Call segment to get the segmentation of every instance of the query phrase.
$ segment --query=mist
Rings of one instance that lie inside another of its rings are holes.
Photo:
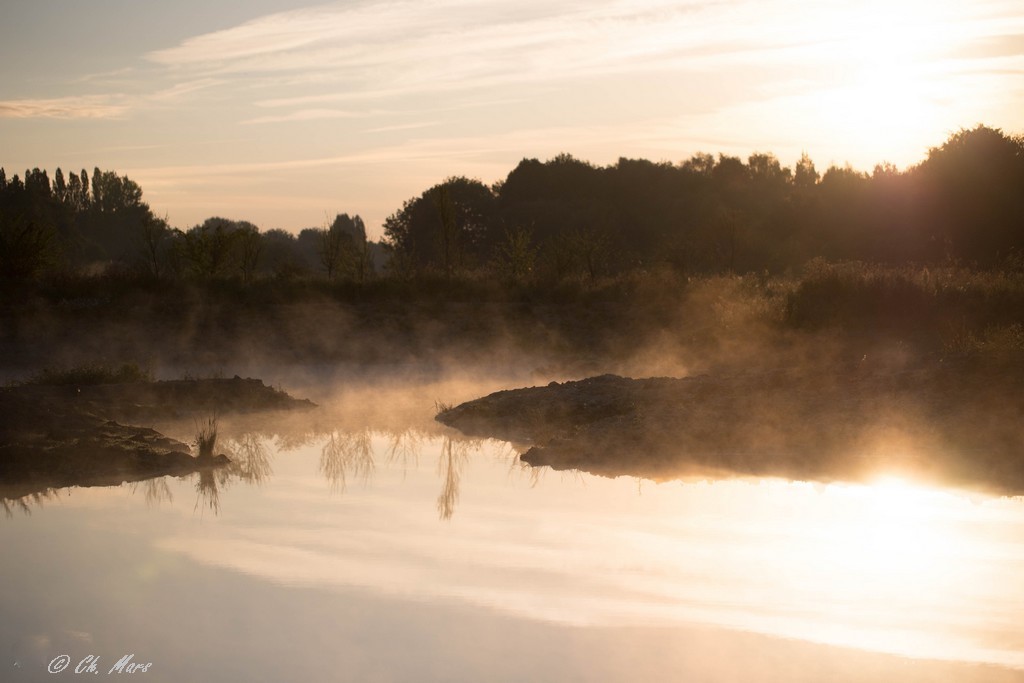
[[[1006,614],[1019,599],[1018,559],[1001,544],[1016,526],[1024,487],[1024,274],[1020,225],[1021,138],[982,126],[959,132],[905,172],[881,164],[871,175],[834,167],[819,175],[809,158],[787,169],[768,153],[743,159],[702,154],[677,164],[627,160],[602,168],[564,154],[545,162],[526,158],[498,184],[453,176],[412,197],[386,221],[383,241],[369,240],[361,217],[345,212],[295,235],[220,216],[180,229],[155,216],[134,181],[107,170],[68,175],[36,169],[0,182],[0,492],[8,531],[108,517],[124,504],[153,531],[151,566],[124,565],[126,583],[163,571],[246,578],[254,595],[280,596],[298,586],[360,597],[399,615],[426,600],[460,613],[459,629],[483,615],[501,629],[540,624],[593,654],[606,634],[668,642],[752,643],[777,660],[767,678],[853,669],[852,681],[895,675],[1013,679],[1021,669],[1020,648]],[[671,665],[721,678],[730,664],[714,653]],[[121,527],[107,520],[96,525],[112,544]],[[958,584],[943,572],[951,565],[970,580]],[[996,574],[986,575],[982,558],[998,557]],[[750,574],[778,558],[775,575]],[[962,530],[985,529],[976,545]]]

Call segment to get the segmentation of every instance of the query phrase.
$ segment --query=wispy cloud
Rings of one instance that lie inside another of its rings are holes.
[[[241,123],[245,125],[303,121],[304,122],[316,120],[347,118],[352,118],[360,115],[359,114],[344,110],[332,109],[304,109],[281,115],[273,115],[258,117],[242,121]]]
[[[163,102],[171,102],[176,101],[199,92],[213,88],[223,87],[227,83],[226,79],[206,78],[197,78],[199,79],[181,81],[157,91],[145,97],[150,101]]]
[[[173,48],[150,53],[149,60],[167,67],[216,74],[278,75],[293,74],[304,83],[312,73],[329,74],[334,82],[354,85],[344,95],[350,98],[368,92],[383,96],[434,89],[492,86],[504,83],[546,81],[654,66],[659,58],[688,51],[695,52],[733,37],[765,41],[763,34],[733,27],[725,37],[720,30],[709,34],[702,29],[715,24],[720,3],[643,0],[636,2],[489,3],[485,8],[466,0],[434,0],[427,2],[376,2],[354,8],[336,4],[270,15],[233,28],[192,38]],[[296,97],[318,97],[307,92]]]
[[[439,125],[440,121],[423,121],[418,122],[385,126],[381,126],[368,129],[363,132],[370,133],[374,133],[389,132],[420,129]]]
[[[120,95],[74,96],[45,99],[28,99],[0,100],[0,118],[26,118],[75,119],[106,119],[123,117],[129,109],[126,98]]]
[[[150,53],[147,59],[176,73],[244,79],[254,89],[263,81],[273,82],[274,96],[256,101],[259,106],[295,109],[294,114],[253,119],[247,122],[306,121],[312,106],[486,89],[492,91],[539,84],[558,85],[640,72],[685,74],[746,67],[803,70],[823,65],[850,66],[865,60],[903,59],[910,51],[919,56],[949,50],[962,43],[1012,31],[1022,21],[1001,2],[978,2],[969,7],[947,0],[937,0],[923,13],[920,3],[907,0],[864,0],[879,7],[865,11],[862,3],[822,3],[815,0],[596,0],[584,3],[567,0],[503,0],[486,4],[465,0],[379,0],[356,5],[337,3],[268,15],[229,29],[196,36],[174,47]]]

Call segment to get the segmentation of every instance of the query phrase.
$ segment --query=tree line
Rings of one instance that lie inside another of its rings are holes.
[[[345,277],[360,281],[367,279],[381,258],[381,247],[367,240],[364,222],[358,215],[338,214],[328,226],[304,229],[297,235],[278,229],[262,232],[251,222],[212,217],[186,230],[176,229],[151,211],[138,184],[125,176],[95,168],[91,177],[86,170],[66,176],[58,167],[51,182],[46,170],[32,169],[8,179],[5,169],[0,168],[0,280],[9,285],[19,285],[45,273],[117,270],[153,278],[238,279],[247,282],[259,277],[289,278],[321,272],[331,279]]]
[[[723,155],[698,154],[679,164],[622,158],[612,166],[598,167],[564,154],[545,162],[526,158],[502,181],[490,187],[465,177],[451,178],[408,201],[384,223],[396,270],[440,272],[449,275],[459,270],[491,269],[516,279],[534,271],[556,278],[572,275],[591,277],[665,265],[687,274],[777,272],[799,267],[814,257],[892,264],[968,264],[986,268],[1019,261],[1024,250],[1024,138],[983,126],[954,133],[919,164],[901,172],[890,164],[878,164],[870,174],[835,165],[820,174],[806,153],[793,168],[783,167],[774,155],[758,153],[746,159]]]
[[[880,163],[870,174],[835,165],[820,174],[806,153],[793,168],[784,167],[773,154],[757,153],[746,158],[700,153],[678,164],[626,158],[603,168],[564,154],[547,161],[524,159],[503,180],[492,185],[464,177],[452,177],[408,200],[385,221],[383,242],[370,242],[359,215],[338,214],[330,224],[293,234],[277,229],[262,231],[251,223],[215,217],[182,231],[153,214],[136,182],[110,171],[68,173],[32,169],[10,178],[0,168],[0,279],[9,284],[23,283],[46,273],[102,268],[127,270],[153,278],[238,279],[310,277],[363,282],[373,277],[466,276],[499,277],[515,281],[597,277],[665,266],[684,274],[783,272],[817,257],[891,264],[963,264],[990,267],[1021,263],[1024,252],[1024,138],[981,125],[954,133],[920,163],[904,171]]]

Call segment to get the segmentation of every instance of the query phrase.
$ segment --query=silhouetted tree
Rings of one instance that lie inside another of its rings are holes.
[[[369,267],[365,261],[367,257],[365,225],[359,215],[351,217],[347,214],[338,214],[329,228],[319,230],[317,238],[317,253],[320,263],[326,271],[329,279],[333,279],[345,271],[351,272],[355,278],[362,282],[365,278]]]
[[[63,204],[67,202],[67,185],[62,170],[58,167],[55,172],[53,188],[54,195],[57,201]]]
[[[183,256],[192,273],[202,279],[211,279],[225,276],[231,269],[237,235],[233,229],[232,222],[225,218],[208,218],[203,224],[195,226],[184,233],[179,233],[182,239],[180,243],[184,251]]]
[[[164,219],[154,218],[142,224],[139,234],[143,267],[148,274],[154,278],[159,279],[164,273],[166,269],[167,254],[171,241],[171,230]]]
[[[415,199],[406,201],[401,209],[385,221],[385,234],[388,245],[393,249],[397,258],[418,269],[434,268],[450,275],[470,263],[478,264],[489,261],[500,238],[496,231],[496,217],[494,197],[489,188],[478,181],[457,176],[431,188]]]
[[[995,264],[1015,249],[1024,246],[1024,139],[1005,135],[1001,130],[980,126],[970,130],[964,129],[953,135],[941,146],[931,149],[927,159],[913,170],[923,201],[921,217],[933,227],[932,239],[945,247],[947,257],[968,260],[987,265]]]
[[[796,165],[793,177],[794,184],[797,189],[805,192],[811,190],[818,183],[820,176],[816,169],[813,161],[806,152],[803,152]]]
[[[54,260],[55,248],[51,227],[20,216],[0,215],[0,285],[9,293],[18,287],[36,278]]]
[[[247,222],[240,222],[236,229],[239,267],[242,275],[243,282],[247,283],[251,282],[257,269],[259,261],[263,251],[264,243],[259,231],[255,225]]]
[[[504,238],[499,250],[499,267],[506,277],[513,282],[521,282],[533,272],[538,249],[533,243],[532,231],[522,227],[518,227],[505,230]]]

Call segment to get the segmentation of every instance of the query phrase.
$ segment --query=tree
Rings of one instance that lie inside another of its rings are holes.
[[[62,170],[58,167],[55,172],[53,187],[54,195],[57,201],[63,204],[67,202],[67,185]]]
[[[317,249],[317,254],[321,264],[327,272],[328,279],[333,280],[344,268],[347,262],[353,261],[356,257],[356,249],[357,241],[365,242],[365,229],[362,219],[358,216],[352,218],[345,214],[338,214],[329,228],[321,229],[318,234]]]
[[[48,265],[53,261],[55,245],[51,226],[36,222],[23,216],[0,215],[0,284],[7,288],[14,288],[32,280]]]
[[[947,245],[948,257],[974,261],[988,265],[996,263],[1024,245],[1024,139],[1006,135],[1000,130],[980,125],[973,129],[964,129],[952,135],[942,146],[931,149],[926,160],[913,171],[923,202],[921,219],[932,226],[935,241]]]
[[[247,222],[241,222],[236,229],[239,265],[244,283],[250,283],[256,271],[263,249],[263,242],[261,234],[256,226]]]
[[[154,218],[143,223],[139,234],[143,267],[154,279],[159,279],[165,271],[166,254],[170,241],[171,231],[165,219]]]
[[[78,174],[70,173],[67,183],[67,187],[66,202],[72,210],[76,212],[84,209],[83,193],[81,179]]]
[[[450,276],[466,266],[491,261],[499,241],[495,198],[490,188],[479,181],[455,176],[429,189],[418,197],[406,201],[401,209],[385,221],[385,237],[396,258],[410,266],[420,269],[437,269]]]
[[[319,230],[317,249],[317,253],[321,264],[326,271],[329,280],[333,280],[340,267],[344,253],[345,236],[339,231],[326,228]]]
[[[797,163],[793,177],[794,186],[800,190],[806,191],[812,188],[818,183],[820,176],[816,169],[813,161],[806,152],[803,152]]]
[[[92,201],[78,209],[80,233],[85,243],[85,254],[88,259],[96,261],[135,260],[137,254],[133,251],[139,240],[139,235],[154,218],[149,206],[142,200],[142,191],[138,184],[126,177],[95,168],[92,177]]]
[[[499,267],[512,282],[520,282],[531,274],[534,268],[538,249],[533,243],[533,235],[530,229],[523,227],[506,229],[499,253]]]
[[[89,189],[90,187],[90,183],[88,175],[85,169],[82,169],[80,173],[80,184],[81,192],[79,209],[83,211],[89,207],[91,200]]]
[[[462,253],[459,227],[456,220],[455,209],[449,189],[443,185],[438,187],[432,192],[431,199],[437,212],[438,223],[436,234],[437,248],[440,255],[442,268],[447,277],[451,277],[456,268],[460,266],[462,261]]]
[[[231,262],[234,256],[234,248],[237,237],[230,220],[215,217],[206,220],[203,224],[195,226],[183,234],[179,232],[184,251],[183,255],[193,273],[201,279],[213,279],[225,275],[230,269]]]
[[[261,235],[262,252],[261,257],[262,269],[271,273],[277,278],[289,278],[303,270],[303,260],[299,252],[298,241],[293,234],[280,229],[271,229]]]

